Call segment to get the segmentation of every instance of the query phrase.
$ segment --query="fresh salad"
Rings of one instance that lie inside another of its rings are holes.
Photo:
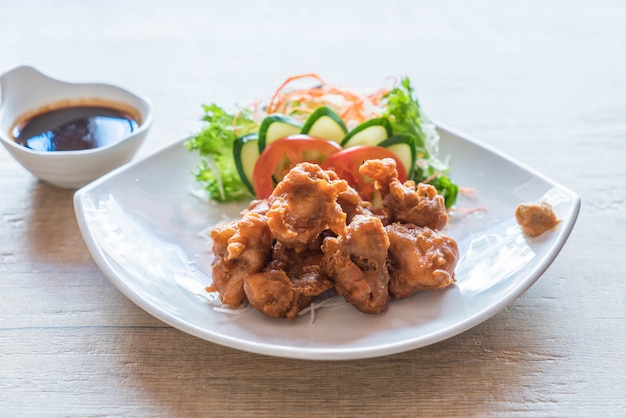
[[[294,165],[304,161],[317,163],[326,169],[331,169],[358,191],[362,198],[371,201],[375,195],[373,182],[357,172],[359,167],[367,159],[394,158],[401,181],[409,180],[432,184],[444,198],[448,208],[455,204],[459,188],[448,176],[448,165],[437,158],[439,137],[434,125],[423,114],[409,79],[405,77],[390,88],[383,88],[370,94],[363,94],[329,84],[315,74],[304,74],[288,78],[267,101],[228,111],[216,104],[204,105],[204,126],[197,135],[185,142],[185,147],[203,156],[194,174],[213,200],[222,202],[268,197],[275,186]]]

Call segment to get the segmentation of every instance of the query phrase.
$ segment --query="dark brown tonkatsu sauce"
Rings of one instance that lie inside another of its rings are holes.
[[[112,107],[97,105],[78,105],[58,108],[42,112],[24,120],[13,128],[12,135],[16,143],[37,151],[65,151],[90,149],[104,146],[118,142],[127,137],[138,128],[139,124],[136,118],[125,112]]]

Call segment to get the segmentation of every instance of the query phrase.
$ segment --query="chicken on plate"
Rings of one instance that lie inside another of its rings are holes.
[[[359,171],[373,181],[382,203],[381,209],[373,209],[370,202],[361,200],[357,192],[333,172],[311,163],[300,163],[290,170],[267,199],[253,201],[238,219],[211,229],[214,259],[212,268],[213,284],[209,290],[217,291],[222,302],[235,308],[247,301],[257,310],[270,317],[294,319],[322,293],[334,291],[361,312],[373,314],[384,312],[392,299],[406,298],[419,291],[442,289],[456,282],[454,272],[459,255],[456,241],[440,232],[447,225],[448,217],[443,199],[431,185],[399,181],[394,159],[366,160]]]

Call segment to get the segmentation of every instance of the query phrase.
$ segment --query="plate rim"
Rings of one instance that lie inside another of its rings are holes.
[[[395,354],[428,346],[458,335],[482,323],[500,312],[526,292],[545,272],[551,265],[563,248],[575,225],[580,211],[581,199],[577,193],[549,177],[486,143],[443,124],[435,123],[437,129],[470,143],[518,167],[568,195],[572,202],[561,224],[561,232],[557,240],[540,259],[533,263],[533,268],[505,294],[496,302],[473,314],[448,326],[420,336],[389,344],[382,343],[372,347],[350,347],[314,348],[300,347],[295,350],[289,347],[239,339],[201,328],[166,313],[136,292],[123,280],[112,269],[90,231],[85,215],[82,201],[92,191],[135,166],[166,152],[170,149],[181,145],[191,137],[186,136],[158,148],[138,159],[131,161],[78,189],[73,196],[74,210],[82,236],[93,259],[106,278],[133,303],[149,314],[170,326],[204,340],[239,350],[276,357],[310,360],[350,360],[372,358]]]

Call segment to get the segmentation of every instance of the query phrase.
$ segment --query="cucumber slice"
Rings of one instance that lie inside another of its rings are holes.
[[[259,152],[263,151],[267,145],[276,140],[281,138],[300,133],[302,126],[297,120],[286,115],[280,114],[273,114],[265,117],[259,128],[259,143],[258,141]]]
[[[233,154],[236,168],[239,175],[248,190],[254,195],[255,193],[252,180],[255,165],[260,155],[258,141],[259,143],[259,137],[257,133],[253,133],[236,138],[233,147]]]
[[[301,132],[303,134],[307,134],[314,137],[330,140],[340,143],[346,135],[348,131],[344,122],[336,113],[326,106],[319,107],[309,116],[304,125]]]
[[[382,117],[369,120],[360,124],[348,133],[341,143],[342,147],[347,148],[352,146],[361,145],[375,146],[392,135],[391,125],[388,119]]]
[[[398,135],[395,135],[388,138],[376,145],[386,148],[398,157],[398,158],[403,164],[409,179],[413,179],[415,172],[416,157],[417,159],[415,140],[414,136],[405,134]]]

